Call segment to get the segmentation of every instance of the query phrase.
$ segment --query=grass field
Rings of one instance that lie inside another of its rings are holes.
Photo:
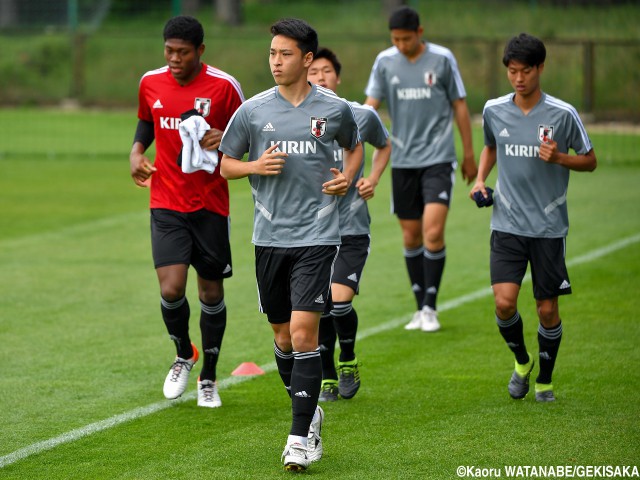
[[[289,427],[289,402],[274,366],[270,327],[257,309],[251,238],[252,206],[247,181],[231,182],[234,276],[225,284],[229,319],[218,370],[223,408],[211,411],[195,407],[195,377],[183,401],[164,401],[161,386],[175,351],[160,319],[158,286],[150,257],[147,192],[134,186],[128,174],[127,156],[135,123],[135,112],[71,113],[0,110],[0,206],[0,330],[2,373],[0,377],[0,479],[102,479],[285,478],[279,460]],[[504,466],[609,465],[640,465],[640,365],[638,311],[640,307],[640,168],[638,135],[603,132],[592,135],[601,164],[593,174],[572,174],[569,195],[570,226],[568,261],[574,295],[560,299],[565,334],[554,378],[558,402],[542,406],[531,399],[512,401],[505,392],[513,361],[495,326],[488,277],[489,209],[478,210],[467,197],[468,187],[458,180],[447,230],[447,263],[440,301],[442,331],[430,335],[401,329],[414,309],[402,258],[399,228],[389,210],[389,178],[387,173],[370,205],[373,219],[371,253],[356,306],[360,317],[359,355],[363,386],[355,399],[326,405],[325,457],[308,472],[315,478],[376,479],[405,478],[456,479],[459,465],[499,469],[506,478]],[[530,284],[525,283],[520,303],[529,349],[536,353],[536,323]],[[267,374],[253,378],[229,376],[241,362],[256,362]],[[192,284],[188,293],[193,312],[198,301]],[[479,152],[482,137],[476,129],[474,141]],[[195,318],[191,330],[198,338]]]

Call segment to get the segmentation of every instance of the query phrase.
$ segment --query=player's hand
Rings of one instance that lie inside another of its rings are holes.
[[[157,170],[147,157],[142,154],[134,153],[130,155],[130,162],[131,176],[133,179],[134,183],[140,187],[148,188],[151,175]]]
[[[548,163],[555,163],[558,151],[557,146],[557,142],[551,140],[547,140],[540,144],[540,148],[539,155],[542,160]]]
[[[285,162],[284,158],[289,154],[278,151],[274,151],[279,147],[275,144],[270,147],[263,153],[259,159],[252,163],[253,171],[252,173],[260,175],[269,176],[277,175],[281,173],[284,167]]]
[[[465,155],[462,162],[461,171],[462,177],[466,182],[469,186],[477,176],[478,170],[475,160],[474,155]]]
[[[356,183],[356,187],[360,196],[365,200],[370,200],[374,196],[374,192],[376,185],[369,178],[361,177]]]
[[[205,150],[209,150],[209,151],[217,149],[219,147],[223,133],[222,131],[214,128],[212,128],[205,133],[203,137],[199,142],[201,147]]]
[[[325,182],[322,186],[322,192],[326,194],[331,195],[341,196],[345,195],[348,189],[351,184],[351,180],[346,177],[340,170],[335,168],[331,168],[330,170],[334,177],[331,181]]]
[[[477,179],[469,194],[469,198],[473,201],[475,202],[474,194],[479,191],[480,191],[485,198],[489,197],[488,196],[488,193],[484,182]]]

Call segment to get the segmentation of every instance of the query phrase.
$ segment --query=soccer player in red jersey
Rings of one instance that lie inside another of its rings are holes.
[[[188,268],[191,264],[197,273],[198,292],[201,309],[200,324],[204,360],[198,381],[198,406],[219,407],[221,403],[216,384],[216,367],[226,324],[227,313],[224,298],[223,279],[232,275],[229,235],[229,201],[228,186],[216,167],[212,174],[202,170],[184,174],[180,165],[183,145],[178,129],[182,119],[191,114],[201,115],[210,127],[199,143],[204,150],[213,151],[217,149],[223,132],[232,115],[244,100],[240,85],[232,76],[202,62],[201,57],[205,50],[203,27],[197,19],[187,16],[178,16],[169,20],[164,27],[164,54],[167,66],[144,73],[139,84],[138,123],[130,156],[131,175],[137,186],[150,187],[150,215],[152,254],[160,287],[162,316],[168,332],[176,347],[177,355],[165,380],[164,396],[171,399],[179,397],[186,389],[190,371],[201,355],[189,336],[190,309],[186,294]],[[154,163],[144,153],[155,139],[157,145]]]

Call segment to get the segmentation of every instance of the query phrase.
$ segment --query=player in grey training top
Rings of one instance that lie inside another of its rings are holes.
[[[425,43],[425,52],[412,63],[395,45],[378,54],[372,69],[365,92],[367,96],[380,100],[386,100],[392,123],[393,146],[392,161],[392,168],[417,168],[443,163],[455,163],[457,160],[454,146],[452,101],[467,97],[455,58],[449,49],[432,43]]]
[[[364,177],[364,160],[353,185],[338,201],[340,217],[341,245],[334,267],[331,290],[333,307],[325,312],[320,321],[319,340],[323,371],[323,379],[319,401],[334,401],[339,398],[350,399],[356,394],[360,386],[360,375],[355,350],[358,322],[358,316],[352,302],[357,292],[369,251],[370,239],[370,219],[366,200],[370,199],[389,160],[391,147],[386,128],[373,108],[351,102],[359,129],[361,140],[375,146],[369,177]],[[334,52],[322,47],[317,53],[306,77],[311,82],[327,88],[335,92],[340,81],[341,65]],[[343,169],[343,150],[336,143],[334,153],[337,168]],[[340,352],[337,373],[334,361],[336,334],[340,345]]]
[[[540,161],[540,146],[552,140],[557,143],[557,152],[567,153],[572,148],[578,155],[585,155],[593,149],[585,129],[574,107],[541,91],[541,98],[533,110],[525,116],[514,102],[515,92],[486,103],[483,113],[484,136],[485,144],[496,149],[498,167],[498,178],[495,188],[491,229],[523,236],[542,238],[561,238],[566,236],[568,231],[568,216],[566,199],[570,170],[562,165]]]
[[[466,93],[454,56],[447,48],[422,41],[423,29],[417,12],[409,7],[400,7],[390,15],[389,24],[393,46],[377,55],[366,89],[367,104],[377,108],[386,100],[392,121],[392,204],[403,233],[404,257],[418,309],[404,329],[431,332],[439,330],[436,302],[444,269],[446,254],[444,233],[457,166],[452,122],[455,117],[463,147],[462,177],[469,183],[475,178],[477,171],[473,150],[470,116],[465,97]]]
[[[357,183],[360,178],[364,178],[364,160],[361,167],[354,180],[355,188],[350,188],[344,197],[338,199],[340,222],[340,230],[341,236],[350,235],[368,235],[370,231],[370,218],[366,201],[373,196],[373,188],[370,196],[366,196]],[[388,140],[389,136],[387,130],[376,111],[372,107],[354,102],[348,102],[353,110],[363,146],[363,160],[364,158],[364,142],[371,144],[377,149],[387,149],[390,157],[391,147]],[[343,158],[343,149],[337,147],[334,151],[336,167],[342,170]],[[374,158],[374,164],[378,162],[376,166],[383,171],[388,162],[380,158]],[[367,186],[371,183],[371,178],[366,178]],[[380,179],[378,175],[376,182]]]
[[[286,471],[304,471],[323,454],[321,434],[324,413],[318,402],[322,379],[322,367],[318,343],[318,327],[321,315],[328,303],[332,269],[340,244],[339,220],[336,197],[346,194],[362,162],[362,148],[351,106],[329,90],[311,85],[307,80],[307,73],[318,47],[317,32],[301,19],[283,19],[273,24],[269,64],[277,86],[250,99],[233,116],[224,134],[219,148],[223,153],[220,173],[229,180],[249,176],[255,203],[253,240],[255,244],[256,270],[260,308],[266,315],[274,334],[274,353],[279,374],[291,399],[291,429],[281,458]],[[342,172],[336,168],[333,155],[334,141],[346,150]],[[241,160],[248,151],[248,161]]]
[[[224,134],[220,148],[228,156],[239,159],[248,151],[250,161],[258,160],[265,150],[274,147],[273,152],[287,154],[286,166],[278,176],[265,176],[253,174],[249,176],[255,204],[253,243],[259,246],[284,247],[296,247],[316,245],[340,245],[340,236],[337,197],[324,194],[318,186],[333,178],[326,159],[333,159],[334,139],[342,147],[352,150],[358,142],[358,131],[350,105],[329,90],[313,85],[309,94],[300,105],[295,107],[279,93],[279,87],[274,87],[249,99],[236,112]],[[281,193],[286,187],[287,195]]]
[[[490,270],[496,308],[496,320],[500,332],[515,357],[515,368],[508,386],[509,393],[513,399],[523,399],[529,391],[529,378],[536,362],[526,349],[523,333],[523,322],[517,308],[521,282],[530,264],[539,322],[538,333],[540,371],[535,384],[536,401],[547,402],[555,400],[552,383],[552,375],[562,335],[562,324],[559,313],[558,296],[572,293],[565,262],[565,237],[569,231],[566,198],[570,171],[594,171],[597,162],[594,150],[576,110],[570,105],[542,92],[540,85],[546,54],[545,46],[538,38],[523,33],[509,41],[505,48],[503,62],[507,69],[507,77],[516,92],[487,102],[483,113],[485,146],[481,154],[478,176],[469,196],[481,206],[490,205],[490,191],[484,183],[495,164],[498,168],[498,178],[493,198]],[[569,155],[569,149],[573,149],[576,155]]]

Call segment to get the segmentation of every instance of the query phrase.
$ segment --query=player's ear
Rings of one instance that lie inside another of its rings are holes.
[[[539,74],[543,72],[545,63],[541,63],[538,67]]]
[[[205,50],[205,45],[203,42],[196,50],[199,57],[202,56]]]
[[[314,58],[314,54],[312,52],[308,52],[304,55],[304,59],[303,63],[306,68],[309,68],[313,62]]]

